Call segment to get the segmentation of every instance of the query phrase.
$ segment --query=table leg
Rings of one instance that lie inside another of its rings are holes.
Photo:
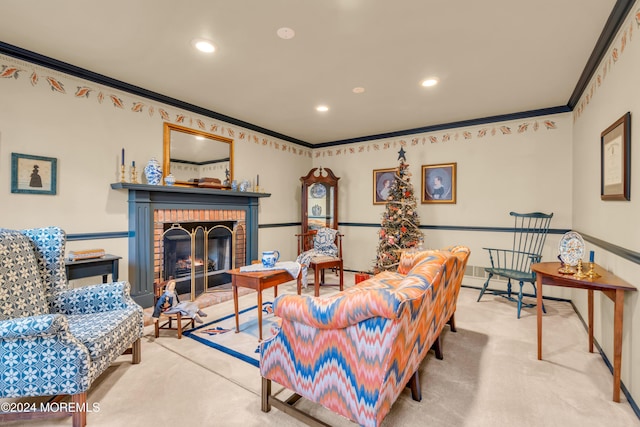
[[[593,326],[594,320],[594,292],[591,288],[588,291],[588,330],[589,348],[589,352],[593,354],[594,340],[594,330]]]
[[[262,339],[262,290],[260,285],[260,289],[257,290],[258,312],[259,335],[259,341],[263,340]]]
[[[622,289],[617,289],[615,295],[614,334],[614,380],[613,401],[620,402],[621,363],[622,344],[623,324],[624,292]]]
[[[239,321],[238,300],[238,288],[235,282],[235,276],[232,280],[233,299],[234,303],[235,320],[236,326],[236,333],[240,332],[239,331]]]
[[[539,273],[536,278],[537,292],[537,339],[537,346],[538,350],[537,355],[538,360],[542,360],[542,303],[542,278]]]

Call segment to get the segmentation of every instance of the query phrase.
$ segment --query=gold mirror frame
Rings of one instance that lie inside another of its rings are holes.
[[[233,181],[234,158],[233,153],[233,139],[228,138],[208,133],[198,130],[175,124],[164,122],[163,131],[163,178],[171,172],[171,139],[172,131],[202,137],[209,140],[213,143],[218,143],[228,144],[229,172],[229,182]],[[186,182],[177,182],[176,185],[187,184]],[[201,161],[210,160],[212,159],[199,159]]]

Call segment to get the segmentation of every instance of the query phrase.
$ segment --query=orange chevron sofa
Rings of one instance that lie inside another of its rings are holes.
[[[457,298],[470,250],[463,246],[454,246],[438,251],[407,252],[403,255],[397,272],[383,272],[344,291],[325,298],[295,295],[282,295],[274,301],[274,313],[283,320],[279,331],[260,345],[260,370],[262,378],[262,410],[267,413],[273,406],[311,425],[327,425],[294,407],[295,402],[302,397],[317,403],[363,426],[379,426],[404,387],[410,387],[413,399],[421,400],[418,368],[430,348],[434,347],[437,358],[442,358],[439,343],[440,332],[448,322],[455,332],[454,316]],[[273,381],[295,392],[287,401],[281,400],[270,392]]]

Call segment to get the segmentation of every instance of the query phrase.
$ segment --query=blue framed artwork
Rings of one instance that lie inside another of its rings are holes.
[[[456,204],[456,163],[448,163],[446,164],[422,165],[422,192],[421,203],[429,203]]]
[[[11,193],[56,195],[57,187],[57,159],[48,157],[37,156],[15,153],[11,153]]]

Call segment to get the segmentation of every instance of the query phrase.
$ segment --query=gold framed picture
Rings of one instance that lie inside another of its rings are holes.
[[[385,169],[381,169],[373,170],[373,204],[385,204],[390,194],[392,184],[394,183],[397,170],[397,168],[389,168]]]
[[[443,163],[445,164],[422,165],[421,194],[421,203],[426,204],[455,204],[457,196],[456,193],[456,175],[457,163]]]

